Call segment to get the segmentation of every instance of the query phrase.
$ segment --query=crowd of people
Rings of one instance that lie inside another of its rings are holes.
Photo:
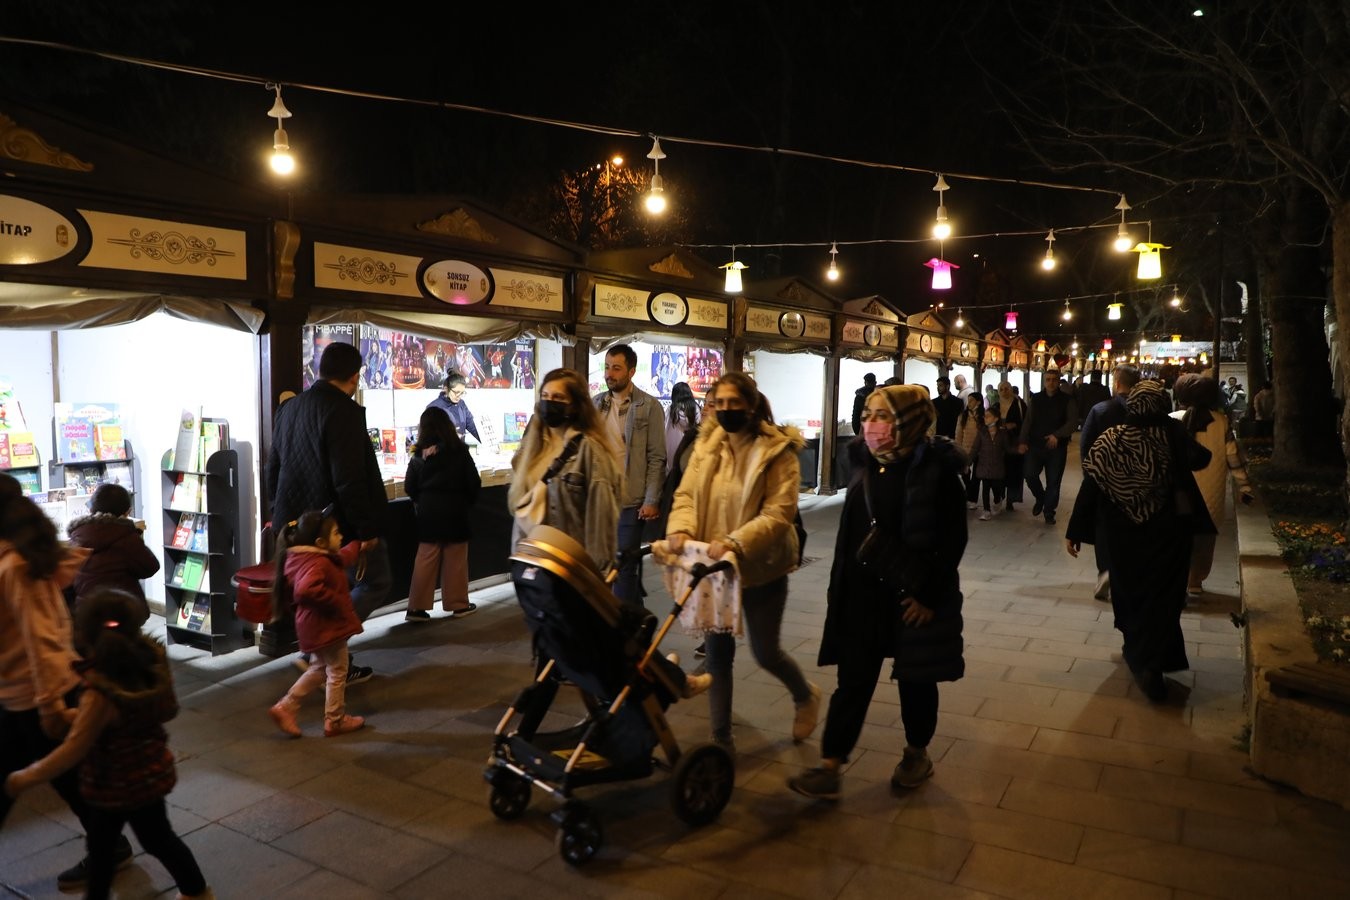
[[[712,384],[702,409],[687,384],[673,385],[669,409],[634,385],[636,354],[618,344],[605,353],[605,390],[591,397],[581,374],[563,367],[546,373],[514,463],[508,498],[518,537],[542,523],[576,537],[625,603],[643,605],[639,544],[660,538],[672,554],[697,541],[710,559],[734,559],[741,582],[738,612],[755,662],[782,683],[792,701],[791,737],[804,742],[816,731],[826,699],[820,764],[788,779],[790,790],[823,801],[841,797],[841,769],[854,751],[884,663],[899,692],[904,744],[890,783],[898,791],[913,789],[934,773],[927,750],[939,721],[939,683],[963,677],[961,568],[971,510],[984,522],[1033,496],[1032,514],[1055,525],[1068,447],[1081,421],[1082,482],[1064,534],[1070,555],[1093,543],[1099,576],[1093,595],[1112,604],[1125,662],[1150,700],[1167,699],[1166,673],[1188,667],[1179,613],[1204,588],[1230,474],[1243,500],[1251,498],[1228,417],[1236,391],[1196,374],[1178,380],[1174,396],[1127,364],[1115,367],[1111,395],[1095,378],[1069,395],[1053,370],[1027,401],[1006,380],[987,393],[940,378],[933,398],[925,387],[868,379],[856,395],[849,486],[840,514],[817,664],[837,667],[836,686],[827,699],[780,644],[791,573],[800,563],[798,431],[776,423],[768,400],[748,375],[728,371]],[[95,495],[90,519],[73,524],[69,546],[13,479],[0,476],[0,773],[7,775],[0,824],[20,792],[49,781],[86,829],[87,856],[61,877],[61,886],[107,897],[113,873],[132,856],[124,826],[173,874],[182,897],[211,896],[200,870],[165,818],[164,798],[175,782],[164,724],[178,709],[163,648],[142,634],[148,608],[137,582],[155,569],[115,485]],[[364,719],[346,712],[346,691],[374,674],[354,661],[347,643],[388,599],[391,582],[383,482],[355,395],[362,360],[355,347],[334,341],[322,353],[319,381],[277,410],[266,500],[276,533],[274,621],[294,624],[300,677],[267,712],[281,733],[299,739],[302,699],[324,686],[323,735],[335,738],[363,728]],[[418,543],[405,621],[429,623],[438,583],[444,619],[470,616],[467,552],[480,484],[462,437],[463,381],[451,376],[422,418],[405,485],[416,507]],[[732,677],[737,627],[704,634],[710,738],[734,753]]]

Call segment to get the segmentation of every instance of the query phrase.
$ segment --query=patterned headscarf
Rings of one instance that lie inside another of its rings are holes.
[[[878,388],[872,395],[881,397],[895,417],[894,432],[896,446],[886,451],[870,451],[880,463],[889,463],[910,455],[936,421],[937,414],[926,387],[920,385],[898,384]]]
[[[1100,488],[1107,498],[1135,524],[1143,524],[1152,518],[1168,501],[1174,485],[1172,456],[1169,441],[1167,412],[1170,404],[1165,390],[1156,381],[1142,381],[1131,390],[1126,400],[1127,424],[1107,428],[1090,448],[1083,462],[1083,469]]]
[[[1189,432],[1194,434],[1204,430],[1215,419],[1211,412],[1223,409],[1218,381],[1213,377],[1192,373],[1179,376],[1174,387],[1174,394],[1178,403],[1187,408],[1185,420]]]

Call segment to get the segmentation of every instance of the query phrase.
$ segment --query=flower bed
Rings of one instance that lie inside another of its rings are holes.
[[[1344,472],[1336,469],[1297,473],[1280,470],[1270,464],[1269,441],[1244,441],[1250,479],[1272,517],[1272,533],[1280,547],[1297,593],[1303,619],[1320,660],[1339,662],[1350,662],[1350,542],[1345,534],[1346,510],[1344,491]]]

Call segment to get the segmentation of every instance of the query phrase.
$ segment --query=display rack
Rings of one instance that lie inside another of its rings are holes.
[[[48,488],[74,487],[77,495],[91,495],[98,485],[112,481],[124,487],[132,497],[132,517],[139,517],[140,507],[134,472],[135,461],[130,441],[124,441],[124,456],[119,458],[72,461],[51,460],[48,464]]]
[[[33,435],[27,432],[0,431],[0,470],[18,481],[24,494],[30,496],[42,493],[41,463]]]
[[[163,493],[165,617],[168,642],[196,646],[217,655],[254,644],[254,626],[236,617],[230,582],[239,566],[240,511],[238,455],[235,449],[223,449],[210,453],[200,471],[175,468],[173,450],[167,451],[162,459]],[[183,528],[188,528],[187,542],[181,547]]]

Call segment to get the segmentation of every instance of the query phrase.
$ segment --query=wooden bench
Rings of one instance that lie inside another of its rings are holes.
[[[1266,676],[1273,688],[1280,693],[1309,696],[1350,708],[1350,667],[1328,663],[1300,663],[1267,671]]]

